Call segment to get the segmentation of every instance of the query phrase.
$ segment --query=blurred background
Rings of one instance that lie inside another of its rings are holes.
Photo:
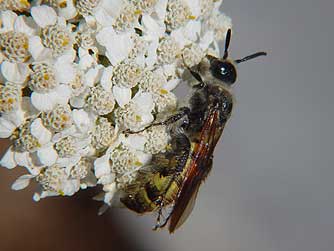
[[[334,51],[332,47],[334,37],[333,20],[334,1],[330,0],[224,0],[224,11],[233,18],[234,31],[230,51],[232,57],[239,58],[260,50],[268,50],[269,56],[240,65],[238,82],[235,87],[236,104],[233,116],[227,127],[222,141],[216,148],[213,171],[201,189],[195,209],[186,224],[171,236],[166,231],[154,232],[150,231],[155,219],[149,216],[139,217],[127,210],[114,209],[99,218],[96,214],[99,204],[90,200],[96,191],[85,191],[72,198],[50,198],[35,204],[31,199],[32,189],[18,192],[10,191],[10,185],[18,175],[18,171],[0,170],[0,251],[32,250],[36,251],[43,250],[153,250],[170,251],[174,250],[273,251],[334,251],[334,167],[334,115],[334,96],[333,65]],[[2,152],[8,142],[1,141]]]

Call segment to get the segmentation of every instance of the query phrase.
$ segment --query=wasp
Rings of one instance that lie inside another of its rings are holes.
[[[171,131],[172,136],[170,149],[165,152],[154,155],[148,168],[140,170],[136,179],[124,189],[125,194],[119,199],[126,207],[140,214],[148,212],[159,212],[154,229],[162,228],[169,222],[168,231],[172,233],[185,222],[192,210],[201,184],[206,178],[212,168],[214,149],[222,134],[225,126],[231,115],[233,104],[233,96],[231,92],[231,86],[236,82],[237,76],[236,64],[261,56],[265,56],[266,52],[259,52],[237,60],[233,60],[228,57],[228,50],[231,38],[231,30],[228,30],[225,41],[225,48],[223,58],[218,58],[207,54],[201,63],[191,68],[187,67],[189,71],[198,83],[193,87],[194,91],[190,98],[188,106],[179,108],[179,112],[160,123],[165,125],[176,124]],[[167,216],[163,217],[163,211],[166,207],[170,208]]]

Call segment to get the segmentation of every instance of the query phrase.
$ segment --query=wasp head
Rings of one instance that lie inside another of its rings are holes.
[[[235,66],[230,60],[224,59],[220,60],[220,59],[215,58],[210,60],[210,69],[211,73],[214,77],[228,85],[230,85],[234,84],[237,78],[237,71]]]
[[[259,56],[264,56],[268,54],[265,52],[260,52],[253,54],[241,59],[238,59],[234,61],[229,59],[228,56],[228,50],[231,38],[231,32],[230,28],[227,32],[225,40],[225,46],[224,55],[222,59],[217,58],[209,55],[206,57],[209,59],[210,65],[210,69],[212,76],[230,86],[236,82],[237,76],[236,64],[250,60]]]

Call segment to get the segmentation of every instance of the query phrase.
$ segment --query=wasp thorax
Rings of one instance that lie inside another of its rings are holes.
[[[237,74],[236,68],[233,63],[227,60],[221,60],[215,59],[210,62],[210,70],[212,75],[216,78],[220,80],[229,85],[231,85],[236,82]]]

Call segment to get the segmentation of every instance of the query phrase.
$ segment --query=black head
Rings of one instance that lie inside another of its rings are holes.
[[[244,62],[257,57],[267,55],[267,53],[263,52],[259,52],[251,55],[244,58],[233,61],[228,59],[228,50],[231,38],[231,29],[228,29],[225,41],[225,46],[224,55],[222,59],[218,59],[218,58],[212,56],[208,56],[208,58],[210,62],[210,70],[212,75],[216,78],[224,82],[225,84],[230,85],[234,84],[237,78],[237,72],[235,64],[240,64],[238,63]]]
[[[229,85],[231,85],[236,82],[237,75],[236,66],[235,68],[234,64],[227,60],[213,59],[211,60],[210,61],[210,70],[212,75],[216,78],[220,80]]]

